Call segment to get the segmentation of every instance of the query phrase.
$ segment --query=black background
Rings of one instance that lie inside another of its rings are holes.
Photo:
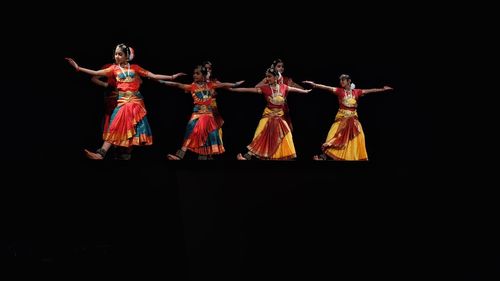
[[[35,268],[49,274],[93,275],[98,271],[111,276],[158,276],[186,280],[198,280],[212,277],[231,280],[253,280],[268,276],[273,278],[378,277],[395,280],[437,276],[455,274],[469,280],[478,280],[491,273],[498,274],[498,257],[489,220],[496,209],[493,204],[482,204],[482,192],[456,188],[436,169],[448,163],[435,155],[435,132],[440,126],[433,113],[433,90],[422,85],[429,68],[428,56],[442,46],[429,46],[430,31],[423,23],[433,17],[432,13],[409,13],[418,7],[407,5],[395,13],[384,6],[351,7],[341,2],[331,6],[241,3],[234,7],[203,3],[165,3],[157,5],[115,3],[111,8],[100,4],[79,2],[56,8],[46,4],[16,10],[17,22],[5,21],[7,39],[2,47],[7,64],[1,79],[7,97],[5,105],[7,178],[2,197],[5,230],[1,253],[10,266]],[[83,157],[83,148],[95,149],[101,145],[102,89],[90,82],[90,75],[75,72],[63,58],[72,57],[83,67],[97,69],[111,61],[116,44],[125,43],[136,49],[135,63],[152,72],[161,74],[188,73],[177,81],[190,84],[193,67],[205,59],[214,62],[214,74],[222,81],[246,80],[244,86],[251,87],[263,78],[265,70],[276,57],[285,60],[285,74],[296,81],[309,80],[337,87],[339,74],[349,73],[358,88],[395,87],[394,91],[367,95],[360,100],[358,112],[365,133],[370,162],[312,162],[327,134],[338,107],[336,96],[315,89],[307,96],[293,95],[289,99],[298,159],[285,162],[262,161],[250,162],[235,161],[235,157],[250,142],[265,104],[261,96],[220,90],[218,104],[225,123],[223,128],[226,153],[214,161],[167,162],[164,156],[179,148],[192,107],[190,95],[145,79],[142,89],[154,138],[153,146],[135,149],[132,162],[90,162]]]

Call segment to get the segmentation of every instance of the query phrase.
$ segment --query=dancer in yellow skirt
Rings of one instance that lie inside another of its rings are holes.
[[[274,60],[270,67],[271,68],[275,69],[278,73],[277,83],[280,84],[285,84],[292,87],[300,89],[304,89],[302,86],[294,82],[291,77],[283,75],[285,69],[284,65],[284,61],[278,58]],[[283,108],[285,121],[287,122],[292,132],[293,132],[293,127],[291,117],[290,117],[288,104],[285,104],[285,107]],[[255,87],[257,88],[261,86],[267,85],[268,82],[266,77],[264,77],[264,79],[258,83]]]
[[[340,84],[341,88],[333,87],[315,83],[311,81],[303,81],[303,83],[311,85],[313,88],[317,88],[329,91],[337,95],[339,103],[339,109],[336,115],[335,120],[327,136],[326,141],[321,147],[323,154],[313,156],[313,160],[327,160],[329,157],[335,160],[358,161],[367,161],[368,157],[365,142],[365,138],[362,127],[358,119],[357,111],[358,99],[365,94],[370,93],[392,90],[388,85],[382,88],[368,89],[354,89],[354,84],[351,84],[351,79],[349,75],[343,74],[340,77]]]
[[[287,160],[297,158],[290,127],[285,118],[284,109],[286,106],[288,92],[307,93],[312,89],[307,90],[295,88],[282,83],[278,83],[279,73],[273,68],[269,68],[266,72],[267,83],[262,86],[254,88],[235,88],[230,90],[237,92],[247,92],[263,94],[267,102],[266,107],[254,135],[252,143],[247,146],[248,152],[243,155],[240,152],[237,156],[237,160],[249,160],[253,157],[263,160]]]

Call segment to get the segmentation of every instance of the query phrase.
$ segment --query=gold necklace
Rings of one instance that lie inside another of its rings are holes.
[[[196,83],[196,84],[202,95],[203,99],[208,99],[210,95],[210,93],[209,89],[206,88],[206,82],[202,82],[201,84],[197,82]]]
[[[353,89],[346,90],[348,89],[344,89],[345,93],[344,100],[343,98],[344,104],[346,104],[348,106],[352,106],[356,104],[356,101],[353,95],[352,90]]]
[[[349,90],[345,89],[346,96],[349,98],[350,98],[354,97],[352,95],[352,89],[347,89]]]
[[[281,95],[280,88],[278,84],[276,82],[275,87],[275,89],[272,89],[274,88],[270,85],[269,85],[271,89],[272,95],[272,97],[277,97],[275,96]]]
[[[121,66],[119,63],[118,65],[122,73],[125,77],[124,79],[125,79],[130,76],[130,65],[131,64],[127,63],[128,67],[127,72],[127,76],[124,71],[124,70]]]

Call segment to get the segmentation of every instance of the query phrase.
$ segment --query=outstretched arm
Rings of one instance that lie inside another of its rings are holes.
[[[362,94],[373,93],[377,92],[381,92],[391,90],[393,90],[393,88],[388,86],[384,86],[383,88],[365,89],[362,90]]]
[[[237,92],[243,92],[258,93],[260,94],[261,93],[261,89],[259,88],[229,88],[230,91]]]
[[[322,84],[318,84],[312,81],[303,81],[302,83],[311,85],[314,88],[316,88],[329,91],[335,92],[336,87],[327,86]]]
[[[80,71],[94,76],[105,76],[107,72],[107,69],[97,71],[81,67],[78,66],[78,65],[73,59],[69,58],[65,58],[70,64],[71,66],[75,68],[76,71]]]
[[[266,78],[263,79],[263,80],[258,83],[255,87],[258,88],[263,86],[267,84],[266,82]]]
[[[168,86],[171,86],[179,88],[185,91],[189,91],[191,89],[191,85],[189,84],[184,84],[176,82],[166,81],[162,80],[158,80],[159,82]]]
[[[214,84],[214,88],[232,88],[237,87],[245,82],[242,80],[235,83],[230,83],[218,82]]]
[[[304,94],[310,93],[308,92],[312,91],[312,89],[308,89],[308,90],[297,88],[290,86],[288,87],[288,91],[293,92]]]
[[[168,75],[156,74],[149,72],[147,77],[158,80],[174,80],[180,76],[187,75],[184,73],[177,73],[173,75]]]

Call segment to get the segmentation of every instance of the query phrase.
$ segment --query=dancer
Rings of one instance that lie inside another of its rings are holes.
[[[282,60],[278,58],[274,60],[270,67],[274,69],[279,73],[277,83],[280,84],[284,84],[296,88],[300,89],[304,89],[302,86],[294,82],[291,77],[284,76],[283,73],[285,69],[283,60]],[[284,117],[283,118],[285,119],[289,126],[291,131],[293,131],[293,126],[289,110],[288,102],[284,107],[283,109],[284,113]],[[267,79],[265,78],[255,86],[257,87],[255,88],[263,86],[267,84]]]
[[[240,152],[237,156],[237,160],[248,160],[254,158],[265,160],[287,160],[296,158],[296,153],[293,141],[291,129],[284,117],[284,109],[287,103],[288,92],[307,93],[312,89],[307,90],[296,88],[282,83],[278,83],[279,73],[275,68],[269,68],[266,72],[266,81],[265,85],[254,88],[235,88],[230,90],[237,92],[247,92],[263,94],[267,104],[254,135],[253,141],[247,146],[248,152],[243,155]]]
[[[103,76],[114,77],[116,80],[116,86],[118,93],[117,105],[110,118],[110,122],[109,126],[103,135],[104,141],[103,145],[95,153],[85,149],[86,156],[91,159],[96,160],[103,160],[109,148],[113,145],[127,148],[128,152],[127,160],[130,159],[130,151],[133,146],[151,145],[153,141],[150,127],[146,116],[147,112],[145,106],[142,95],[139,91],[140,85],[139,75],[145,77],[156,79],[172,80],[185,73],[179,73],[172,75],[165,75],[155,74],[148,71],[135,64],[128,63],[134,58],[134,50],[124,44],[118,44],[115,49],[115,63],[106,69],[97,71],[80,67],[72,58],[67,58],[68,62],[77,70],[95,76]]]
[[[312,81],[303,81],[304,84],[308,84],[315,88],[329,91],[337,95],[339,103],[339,109],[336,115],[335,120],[330,129],[327,136],[326,141],[321,147],[323,154],[313,156],[313,160],[326,160],[330,158],[336,160],[367,161],[368,157],[365,144],[365,136],[360,122],[359,122],[357,113],[358,99],[365,94],[370,93],[392,90],[393,88],[386,86],[382,88],[370,89],[354,89],[350,75],[343,74],[339,77],[340,81],[340,88],[318,84]]]
[[[220,133],[220,128],[221,124],[216,122],[213,112],[212,106],[215,89],[220,88],[224,88],[235,87],[243,83],[243,81],[232,83],[224,83],[216,81],[211,81],[207,80],[208,70],[204,65],[199,65],[195,67],[193,75],[193,83],[189,84],[183,84],[175,82],[165,81],[159,81],[168,86],[172,86],[177,87],[185,91],[190,93],[193,99],[194,106],[192,115],[187,125],[186,131],[182,147],[174,154],[168,154],[167,157],[170,160],[180,160],[184,158],[187,150],[197,154],[199,160],[209,160],[213,159],[213,155],[221,154],[225,151]]]

